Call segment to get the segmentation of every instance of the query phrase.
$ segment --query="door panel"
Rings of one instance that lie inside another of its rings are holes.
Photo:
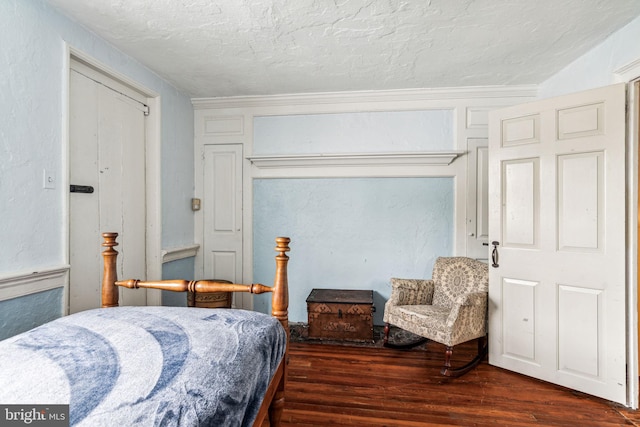
[[[529,281],[506,278],[504,278],[502,285],[502,299],[504,307],[504,324],[509,325],[504,331],[504,354],[521,360],[535,363],[535,316],[536,312],[535,307],[535,300],[536,290],[538,283]]]
[[[603,163],[604,152],[596,152],[592,153],[558,155],[558,239],[560,251],[600,251],[602,241],[604,200],[602,190],[604,186]]]
[[[489,183],[490,241],[497,241],[497,267],[490,267],[490,363],[508,369],[621,403],[626,403],[625,278],[625,85],[617,85],[499,110],[490,114],[489,165]]]
[[[538,230],[539,190],[539,159],[534,159],[507,161],[503,162],[503,219],[503,246],[534,247],[538,241],[536,234]]]
[[[502,137],[500,142],[500,146],[505,147],[527,144],[534,144],[539,143],[540,125],[540,118],[538,114],[530,115],[515,117],[502,121]]]
[[[560,285],[559,290],[558,330],[559,336],[559,370],[566,372],[593,378],[597,378],[602,369],[600,365],[603,361],[600,335],[599,331],[602,325],[602,297],[603,291],[583,287]]]
[[[583,137],[594,135],[600,135],[604,133],[603,124],[604,103],[599,102],[593,104],[582,106],[562,109],[558,109],[558,140]]]
[[[228,280],[238,284],[240,281],[236,269],[236,267],[239,261],[236,251],[213,251],[209,253],[209,258],[206,264],[206,271],[205,275],[212,278]]]

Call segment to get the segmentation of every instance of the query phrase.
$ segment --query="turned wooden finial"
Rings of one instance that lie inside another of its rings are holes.
[[[286,256],[285,252],[291,251],[288,245],[290,242],[290,238],[286,237],[276,237],[276,246],[275,250],[279,252],[279,255],[283,256],[287,257]]]
[[[115,283],[117,280],[117,272],[116,263],[118,252],[113,248],[119,244],[115,241],[119,233],[113,232],[102,233],[104,240],[102,246],[107,248],[102,253],[104,266],[102,288],[102,307],[111,307],[118,306],[118,300],[119,292]]]

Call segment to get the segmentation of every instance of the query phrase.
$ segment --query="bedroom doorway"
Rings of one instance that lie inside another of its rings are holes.
[[[118,269],[119,277],[146,277],[146,178],[145,161],[146,117],[149,110],[145,103],[146,97],[80,61],[72,60],[70,65],[69,88],[69,248],[70,271],[69,294],[69,313],[100,307],[100,287],[102,272],[100,244],[100,232],[115,231],[120,234],[118,251],[127,256],[119,256]],[[145,291],[121,290],[121,303],[128,305],[147,305],[147,300]]]

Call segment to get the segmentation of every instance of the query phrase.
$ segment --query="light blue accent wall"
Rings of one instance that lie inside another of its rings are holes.
[[[454,227],[454,178],[329,178],[325,179],[257,179],[253,181],[254,281],[272,285],[275,268],[275,236],[286,236],[292,238],[289,267],[290,322],[307,322],[306,299],[313,288],[356,289],[374,290],[375,324],[382,324],[383,305],[390,295],[389,279],[393,277],[430,278],[436,256],[452,256]],[[270,311],[270,296],[258,295],[255,300],[255,309],[264,312]]]
[[[62,308],[63,288],[55,288],[50,290],[27,295],[9,300],[0,301],[0,340],[5,339],[12,336],[26,331],[62,316]]]
[[[374,112],[258,117],[254,117],[254,137],[253,154],[258,155],[281,154],[358,153],[450,150],[454,149],[453,114],[452,110],[428,110],[426,111]]]
[[[195,262],[194,257],[190,257],[163,264],[163,269],[162,276],[164,280],[179,279],[194,280]],[[187,306],[187,296],[186,292],[179,292],[162,291],[162,305],[167,306]]]

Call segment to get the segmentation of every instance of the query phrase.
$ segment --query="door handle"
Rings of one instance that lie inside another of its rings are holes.
[[[499,267],[498,260],[499,262],[499,255],[498,250],[499,242],[497,241],[493,241],[492,243],[493,247],[492,254],[492,267],[496,268]]]
[[[72,185],[74,184],[70,185],[70,192],[75,193],[92,193],[94,192],[94,188],[93,186],[83,185]]]

